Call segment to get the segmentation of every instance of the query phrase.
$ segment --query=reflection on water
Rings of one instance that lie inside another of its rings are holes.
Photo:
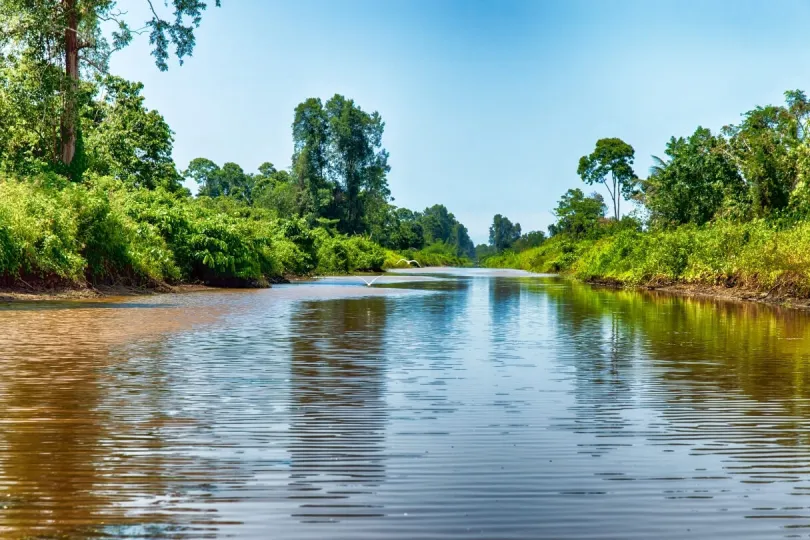
[[[290,498],[301,502],[297,517],[312,521],[385,515],[374,504],[353,501],[352,496],[371,494],[385,479],[384,450],[387,413],[385,405],[385,379],[386,365],[382,339],[386,322],[386,304],[383,298],[368,298],[350,302],[341,301],[305,302],[299,305],[291,317],[292,355],[290,362],[291,417],[290,468]]]
[[[264,291],[221,292],[93,303],[9,306],[0,310],[0,537],[88,537],[423,538],[474,536],[488,538],[807,538],[810,524],[810,321],[806,313],[755,305],[596,289],[549,277],[476,270],[432,278],[423,270],[389,278],[372,288],[346,278],[283,286]]]

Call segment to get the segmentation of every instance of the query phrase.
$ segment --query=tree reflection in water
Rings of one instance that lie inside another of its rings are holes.
[[[291,317],[292,332],[295,336],[292,346],[290,393],[291,406],[290,477],[291,498],[300,500],[300,510],[296,515],[304,520],[328,520],[381,514],[381,510],[369,501],[375,489],[385,479],[384,444],[386,419],[385,388],[386,359],[383,345],[388,306],[384,298],[364,298],[347,301],[301,302]]]

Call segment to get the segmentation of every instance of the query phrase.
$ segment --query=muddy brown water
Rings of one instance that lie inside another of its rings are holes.
[[[424,270],[384,277],[369,288],[355,278],[333,278],[257,291],[222,291],[86,302],[0,305],[0,538],[68,538],[117,537],[164,538],[545,538],[584,539],[807,538],[810,534],[810,317],[806,313],[755,305],[590,288],[553,277],[461,269],[436,275]]]

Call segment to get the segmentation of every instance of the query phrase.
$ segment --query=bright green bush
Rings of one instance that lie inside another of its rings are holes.
[[[101,182],[87,189],[73,186],[72,191],[73,205],[78,224],[78,235],[82,245],[82,252],[87,262],[86,275],[93,281],[111,282],[125,280],[132,283],[174,281],[180,279],[180,271],[175,262],[173,254],[155,226],[145,222],[138,222],[126,213],[119,198],[110,195],[114,185]]]
[[[324,274],[334,273],[341,274],[356,271],[380,271],[383,267],[386,260],[386,252],[382,247],[363,237],[347,237],[343,235],[332,233],[324,229],[313,229],[316,239],[315,243],[317,252],[317,272]]]
[[[366,238],[334,235],[322,229],[310,229],[302,219],[278,220],[265,211],[233,202],[191,197],[160,188],[153,190],[137,189],[110,178],[91,177],[82,185],[60,182],[44,177],[36,182],[0,179],[0,278],[10,283],[28,277],[79,284],[86,280],[97,283],[157,284],[165,282],[196,281],[232,286],[259,285],[286,275],[304,275],[314,273],[347,273],[359,270],[379,270],[384,266],[387,251]]]
[[[388,267],[404,267],[408,266],[405,262],[398,263],[399,259],[416,260],[422,268],[428,266],[445,267],[467,267],[472,265],[472,261],[465,257],[459,257],[455,246],[446,242],[436,241],[419,250],[405,250]]]
[[[71,207],[69,194],[54,189],[39,187],[32,183],[24,183],[8,180],[0,180],[0,275],[12,279],[29,276],[79,282],[82,278],[85,261],[80,253],[81,245],[78,238],[78,226],[76,216]]]
[[[157,231],[170,248],[181,279],[228,285],[261,284],[284,273],[282,258],[275,251],[276,226],[274,222],[224,213],[202,201],[159,188],[155,190],[120,189],[116,197],[124,212],[133,220]]]

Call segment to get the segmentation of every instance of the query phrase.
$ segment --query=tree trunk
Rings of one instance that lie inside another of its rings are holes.
[[[65,15],[65,59],[66,75],[63,110],[61,122],[61,160],[66,165],[70,165],[75,155],[77,134],[76,135],[77,113],[77,95],[79,75],[79,66],[78,15],[76,7],[76,0],[62,0],[62,4]]]
[[[620,182],[618,182],[614,174],[613,176],[614,192],[614,196],[615,202],[614,200],[615,219],[617,222],[619,221],[621,196],[620,191]]]

